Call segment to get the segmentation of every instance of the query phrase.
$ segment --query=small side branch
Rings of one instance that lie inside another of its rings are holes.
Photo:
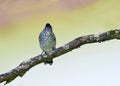
[[[54,51],[49,52],[46,56],[45,54],[43,55],[39,55],[29,59],[26,61],[21,62],[21,64],[15,68],[3,74],[0,74],[0,83],[4,82],[5,80],[6,82],[6,84],[10,82],[15,79],[15,78],[19,76],[21,77],[31,68],[36,65],[44,62],[52,58],[55,58],[66,53],[71,51],[72,50],[77,48],[85,44],[92,43],[94,43],[99,42],[99,43],[109,40],[116,39],[120,39],[120,29],[116,30],[113,30],[109,31],[99,34],[93,34],[80,37],[77,38],[61,47],[58,48]]]

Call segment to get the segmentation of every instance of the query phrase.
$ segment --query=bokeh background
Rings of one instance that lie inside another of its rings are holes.
[[[53,30],[56,36],[57,40],[57,47],[62,46],[68,42],[79,36],[96,33],[101,33],[113,29],[120,29],[120,9],[119,0],[0,0],[0,74],[6,72],[20,64],[20,62],[28,59],[41,53],[41,50],[39,46],[38,38],[39,34],[43,29],[46,23],[50,23],[53,27]],[[120,48],[120,40],[112,40],[102,43],[97,43],[84,45],[79,48],[72,51],[55,59],[54,58],[54,63],[52,66],[41,64],[38,65],[29,70],[22,78],[19,77],[6,86],[120,86],[120,52],[119,54]]]

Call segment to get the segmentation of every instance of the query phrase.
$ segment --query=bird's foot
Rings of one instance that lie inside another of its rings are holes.
[[[52,65],[53,63],[53,59],[51,59],[44,62],[45,66],[47,64]],[[44,55],[47,57],[48,54],[46,54],[48,53],[43,51],[41,54],[44,58]]]

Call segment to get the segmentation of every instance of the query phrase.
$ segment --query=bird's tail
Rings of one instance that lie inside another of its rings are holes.
[[[52,65],[53,63],[53,59],[51,59],[43,63],[46,65],[47,64]]]

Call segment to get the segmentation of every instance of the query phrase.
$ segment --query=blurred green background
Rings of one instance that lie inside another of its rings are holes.
[[[42,30],[44,28],[45,24],[49,22],[52,26],[57,39],[57,47],[61,46],[72,40],[77,37],[90,34],[97,33],[101,33],[113,29],[120,29],[120,11],[119,0],[0,0],[0,73],[3,73],[17,66],[21,62],[28,59],[41,53],[41,50],[39,46],[38,38],[39,34]],[[101,44],[97,44],[85,45],[79,49],[73,51],[60,57],[64,57],[55,59],[53,66],[45,66],[41,63],[39,67],[35,67],[29,71],[28,75],[24,76],[24,78],[16,80],[8,85],[6,86],[32,86],[34,85],[39,86],[39,82],[43,79],[41,85],[48,86],[57,86],[54,82],[61,83],[60,85],[66,86],[66,84],[70,86],[78,85],[87,86],[115,86],[111,84],[112,78],[109,81],[108,78],[109,74],[107,73],[108,71],[115,70],[114,68],[118,69],[116,66],[120,66],[119,62],[115,65],[115,64],[111,65],[111,63],[116,63],[116,61],[120,61],[119,56],[119,52],[120,41],[115,41],[106,42]],[[72,77],[70,77],[73,72],[74,84],[70,84],[73,82],[67,82],[72,80]],[[87,72],[82,72],[76,73],[76,71],[80,71],[85,69],[86,67]],[[120,76],[115,72],[117,71],[113,71],[110,74],[116,73],[116,76]],[[73,69],[77,66],[81,69],[79,70]],[[68,73],[66,69],[67,67],[69,71],[75,70],[72,72]],[[96,70],[103,70],[102,72],[96,72]],[[61,76],[66,76],[66,78],[58,78]],[[53,82],[46,85],[45,82]],[[108,68],[112,68],[108,70],[104,70]],[[116,81],[120,78],[118,78],[114,80]],[[35,82],[33,84],[29,81]],[[54,80],[56,77],[59,79]],[[61,82],[55,82],[57,81],[63,81]],[[85,84],[86,81],[89,84]],[[100,75],[105,76],[104,78]],[[94,80],[92,81],[89,82],[89,80]],[[108,74],[108,76],[103,75]],[[81,81],[83,83],[78,83]],[[107,62],[109,58],[109,62]],[[78,74],[75,76],[74,74]],[[83,77],[79,76],[83,75]],[[112,77],[117,78],[115,76]],[[47,77],[47,81],[45,77]],[[36,75],[39,74],[39,78],[38,75]],[[48,74],[48,76],[45,75]],[[48,80],[51,79],[51,81]],[[38,72],[35,71],[40,71]]]

